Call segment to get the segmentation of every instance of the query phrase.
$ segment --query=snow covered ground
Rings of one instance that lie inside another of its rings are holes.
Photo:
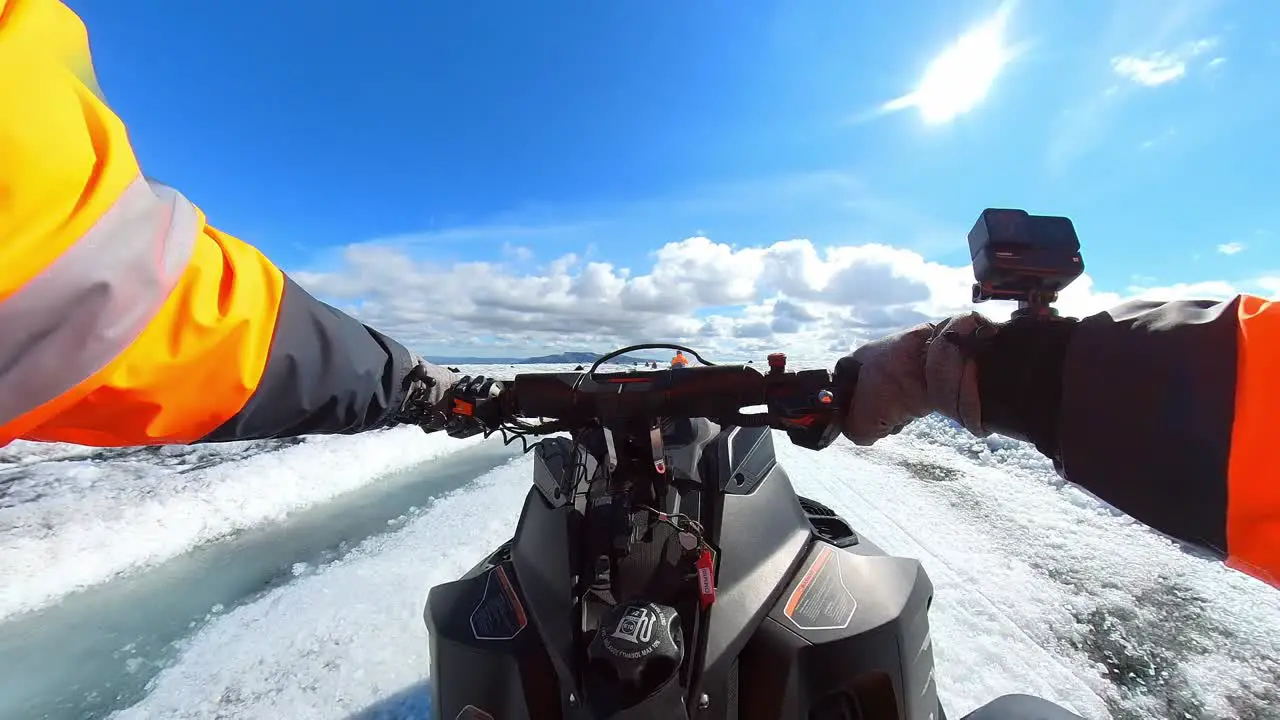
[[[841,443],[820,454],[777,441],[780,457],[798,490],[827,502],[888,551],[920,558],[937,587],[932,615],[940,692],[953,717],[1007,692],[1030,692],[1056,700],[1091,718],[1265,718],[1280,714],[1280,593],[1209,560],[1197,558],[1056,479],[1045,461],[1025,445],[997,438],[979,442],[943,420],[928,419],[870,449]],[[502,463],[466,484],[389,518],[384,529],[318,563],[300,555],[294,572],[271,584],[208,595],[208,613],[165,650],[139,649],[127,632],[104,640],[108,653],[47,641],[41,652],[67,656],[49,674],[96,662],[101,675],[134,675],[139,691],[88,705],[121,718],[429,717],[427,642],[421,615],[427,587],[454,578],[510,533],[529,481],[528,457]],[[252,532],[313,533],[332,520],[301,526],[296,518],[386,491],[381,480],[390,474],[419,472],[466,445],[402,429],[355,437],[195,448],[106,451],[20,444],[0,451],[0,615],[0,635],[31,618],[134,582],[129,601],[117,609],[143,618],[177,596],[165,574],[184,561],[218,575],[204,556],[223,546],[222,561],[283,545],[278,539],[250,544]],[[81,677],[73,693],[111,693],[111,683]],[[49,703],[35,716],[82,717],[85,713]],[[503,377],[535,367],[467,368]],[[0,644],[0,667],[18,661]],[[0,717],[11,717],[0,696]],[[339,539],[318,537],[308,547]]]
[[[23,579],[0,585],[0,619],[21,612],[37,609],[69,593],[160,562],[243,529],[281,520],[290,512],[330,500],[393,471],[458,451],[480,440],[455,441],[443,436],[425,436],[417,428],[398,428],[357,437],[312,437],[301,440],[158,448],[95,449],[56,444],[14,443],[1,451],[0,480],[0,577]]]

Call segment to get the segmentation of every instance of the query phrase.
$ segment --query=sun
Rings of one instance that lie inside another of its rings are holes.
[[[1005,34],[1013,3],[1007,1],[989,18],[959,37],[929,64],[916,89],[903,96],[884,104],[881,108],[885,112],[916,108],[924,122],[931,124],[946,123],[976,107],[987,95],[996,78],[1015,53],[1006,45]]]

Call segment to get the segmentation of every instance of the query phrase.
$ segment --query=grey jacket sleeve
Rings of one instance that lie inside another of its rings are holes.
[[[313,434],[354,433],[390,424],[395,413],[403,406],[408,386],[405,379],[416,360],[403,345],[316,299],[287,277],[267,362],[257,389],[241,410],[204,438],[203,442],[268,438]]]
[[[1064,476],[1144,523],[1175,538],[1200,545],[1225,557],[1227,549],[1227,474],[1231,450],[1237,367],[1237,298],[1227,301],[1131,302],[1080,321],[1066,350],[1058,426],[1060,459]]]

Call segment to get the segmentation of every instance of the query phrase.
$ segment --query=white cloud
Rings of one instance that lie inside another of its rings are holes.
[[[1207,38],[1185,44],[1177,50],[1152,52],[1144,55],[1123,55],[1112,58],[1111,67],[1116,74],[1137,84],[1149,87],[1153,87],[1173,82],[1185,76],[1190,60],[1216,47],[1217,39]],[[1208,65],[1220,64],[1223,58],[1215,58]]]
[[[848,245],[820,248],[801,238],[764,246],[734,247],[702,236],[666,244],[651,255],[652,265],[639,273],[608,262],[567,255],[540,266],[474,262],[443,266],[415,259],[404,249],[375,243],[346,247],[342,267],[334,272],[296,272],[292,276],[307,289],[426,354],[505,355],[535,354],[556,350],[603,350],[636,342],[665,340],[691,344],[724,358],[754,356],[782,348],[797,358],[829,358],[867,340],[921,322],[970,309],[971,269],[935,263],[912,251],[879,244]],[[1105,309],[1125,299],[1118,293],[1099,291],[1085,274],[1064,292],[1058,306],[1065,314],[1084,315]],[[1161,288],[1131,287],[1125,295],[1151,298],[1231,296],[1236,290],[1228,283],[1202,283]],[[986,303],[977,308],[995,319],[1006,319],[1012,307],[1010,303]]]
[[[1216,246],[1217,253],[1218,252],[1225,255],[1233,255],[1243,251],[1245,247],[1241,242],[1230,242],[1228,243],[1220,244]]]
[[[534,253],[530,248],[519,245],[514,245],[510,243],[504,243],[502,246],[502,254],[514,261],[520,263],[527,263],[533,261]]]
[[[907,94],[883,104],[880,108],[881,113],[915,108],[926,123],[935,124],[948,122],[974,108],[984,99],[1003,67],[1017,54],[1005,44],[1005,32],[1013,4],[1007,1],[992,16],[958,38],[938,55],[927,67],[917,87]]]
[[[1166,53],[1158,52],[1142,58],[1131,56],[1123,56],[1112,59],[1112,68],[1118,74],[1136,83],[1148,86],[1156,86],[1173,81],[1185,75],[1186,67],[1183,61]]]
[[[1184,42],[1215,22],[1221,0],[1149,0],[1112,3],[1095,36],[1082,39],[1081,58],[1111,57],[1106,79],[1096,78],[1088,67],[1080,67],[1080,92],[1057,117],[1046,150],[1047,167],[1054,174],[1063,172],[1078,159],[1111,138],[1121,120],[1118,115],[1132,99],[1144,90],[1173,82],[1193,71],[1193,58],[1197,61],[1219,45],[1216,37]],[[1145,150],[1158,145],[1165,139],[1157,137],[1141,144]],[[1063,77],[1064,92],[1070,92],[1073,83]]]

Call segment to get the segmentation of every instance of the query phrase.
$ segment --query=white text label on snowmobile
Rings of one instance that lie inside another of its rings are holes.
[[[474,637],[479,640],[511,640],[523,630],[528,622],[526,613],[502,565],[493,568],[488,574],[483,595],[470,617],[470,624]]]
[[[715,602],[716,590],[714,571],[714,558],[710,548],[702,547],[695,564],[698,582],[700,607],[705,610]]]
[[[627,640],[633,643],[642,644],[647,643],[651,640],[654,626],[658,620],[657,614],[642,606],[628,609],[624,617],[612,634],[613,637]]]
[[[829,545],[821,544],[815,556],[787,600],[783,613],[800,630],[840,630],[849,626],[857,606],[856,599],[844,584],[839,556],[843,553]]]
[[[629,607],[617,626],[603,641],[604,649],[616,657],[635,660],[649,656],[660,648],[665,640],[661,637],[655,638],[655,631],[660,624],[666,627],[668,640],[674,636],[672,625],[677,616],[672,612],[665,612],[653,603]]]

